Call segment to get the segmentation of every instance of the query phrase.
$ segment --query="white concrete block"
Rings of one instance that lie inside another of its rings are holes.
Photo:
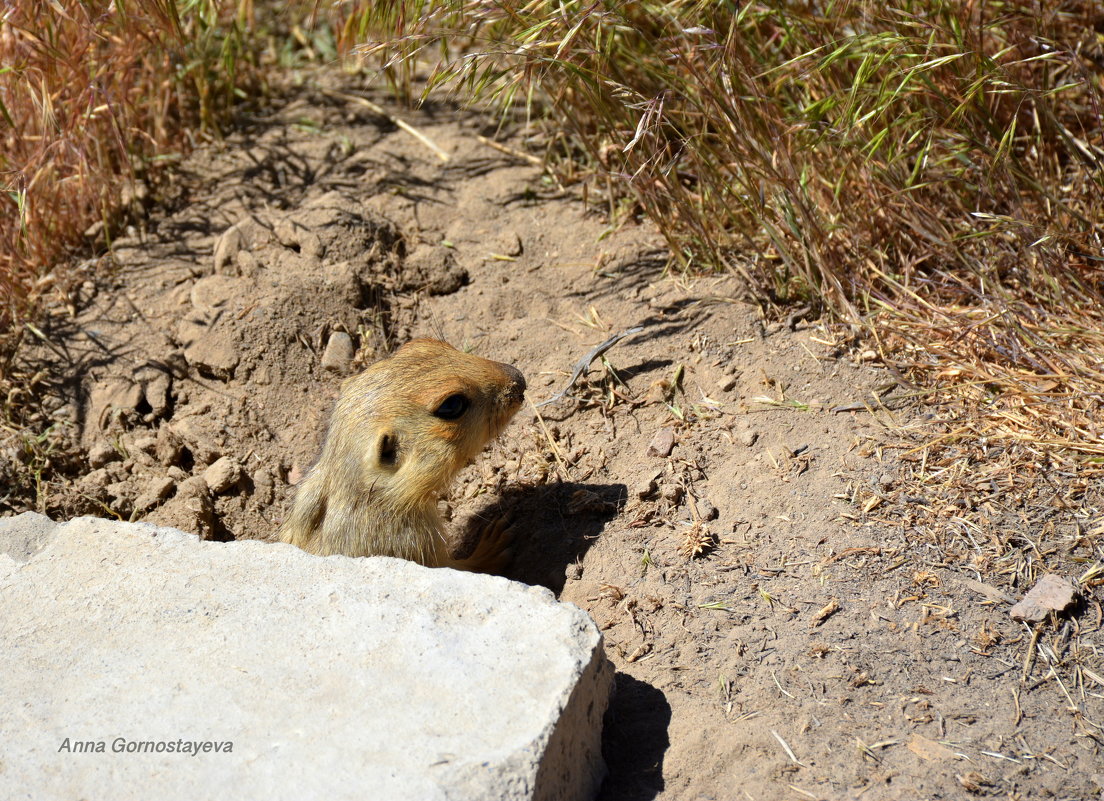
[[[581,609],[557,602],[548,591],[495,577],[426,568],[396,559],[319,558],[283,544],[203,542],[178,530],[85,517],[54,527],[35,514],[0,520],[0,777],[0,798],[224,799],[580,799],[592,797],[601,781],[600,730],[612,678],[595,625]]]

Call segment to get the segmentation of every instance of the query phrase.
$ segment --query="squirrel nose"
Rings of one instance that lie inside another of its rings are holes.
[[[510,383],[506,394],[508,399],[516,404],[522,401],[526,387],[526,382],[522,373],[511,365],[501,364],[502,368]]]

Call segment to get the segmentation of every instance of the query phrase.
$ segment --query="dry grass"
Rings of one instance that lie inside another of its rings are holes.
[[[257,93],[264,83],[265,71],[278,56],[266,35],[273,26],[290,27],[292,14],[308,14],[310,3],[293,3],[281,10],[282,18],[269,20],[250,0],[29,1],[7,5],[0,17],[0,237],[0,333],[27,314],[48,270],[74,248],[90,247],[84,231],[99,221],[109,243],[112,229],[156,179],[160,169],[206,134],[214,133],[234,105]]]
[[[56,289],[69,301],[66,284],[80,282],[76,272],[50,269],[75,248],[107,239],[128,208],[142,205],[142,195],[174,150],[183,147],[204,127],[210,128],[231,101],[239,64],[235,57],[235,28],[209,3],[176,4],[174,0],[137,0],[133,3],[31,0],[7,5],[0,15],[0,228],[0,445],[0,481],[5,495],[42,499],[42,483],[60,457],[56,428],[39,404],[41,375],[13,378],[10,366],[23,336],[33,336],[41,299]],[[85,239],[85,230],[98,221],[101,234]],[[216,70],[229,70],[226,78],[215,78]]]
[[[569,178],[602,184],[607,175],[658,223],[685,267],[744,267],[778,299],[812,291],[843,307],[854,302],[868,285],[910,288],[931,271],[945,266],[1003,277],[1015,267],[993,255],[1031,251],[1039,264],[1023,265],[1026,276],[1074,253],[1099,253],[1099,178],[1085,171],[1099,162],[1100,92],[1093,80],[1104,52],[1093,31],[1095,5],[1001,3],[999,15],[987,20],[978,6],[915,1],[893,11],[867,0],[836,3],[821,16],[817,4],[743,5],[737,14],[722,4],[691,2],[566,4],[501,2],[477,5],[440,0],[372,6],[363,25],[388,35],[385,43],[364,47],[397,76],[413,57],[445,49],[426,90],[448,83],[466,100],[492,98],[503,107],[537,98],[556,110],[547,145],[575,157],[561,166]],[[757,264],[738,264],[747,245],[764,254]]]
[[[146,156],[179,144],[185,121],[174,74],[183,60],[181,21],[173,5],[152,2],[139,3],[132,7],[105,2],[29,2],[7,7],[0,31],[0,112],[6,124],[0,154],[0,174],[4,183],[3,212],[0,216],[0,284],[6,301],[0,311],[0,323],[21,316],[44,266],[53,264],[94,220],[110,220],[124,184],[144,178]]]
[[[890,6],[868,0],[734,5],[702,2],[580,3],[412,1],[363,10],[359,29],[378,39],[363,47],[403,87],[416,60],[437,59],[427,91],[447,85],[464,99],[492,101],[509,121],[522,109],[547,122],[534,140],[555,160],[562,180],[606,195],[613,215],[644,212],[661,228],[682,268],[740,270],[766,306],[805,298],[860,326],[904,383],[918,382],[937,413],[936,425],[903,441],[901,450],[924,466],[916,481],[932,483],[927,471],[936,461],[973,481],[998,463],[1009,481],[1035,486],[1056,468],[1080,485],[1104,465],[1104,252],[1101,247],[1104,215],[1104,43],[1099,36],[1104,9],[1091,2],[952,3],[917,0]]]

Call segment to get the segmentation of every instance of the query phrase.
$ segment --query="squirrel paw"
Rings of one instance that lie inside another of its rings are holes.
[[[477,530],[479,538],[474,550],[466,557],[454,560],[450,567],[469,571],[500,574],[509,564],[513,556],[512,546],[514,534],[513,522],[504,516],[483,523]]]

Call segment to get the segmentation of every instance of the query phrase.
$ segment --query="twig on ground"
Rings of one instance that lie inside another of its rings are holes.
[[[545,401],[535,405],[535,409],[552,403],[565,396],[588,369],[592,362],[626,337],[644,330],[644,326],[635,326],[609,338],[593,348],[581,359],[577,363],[567,385],[560,391]]]
[[[383,117],[407,133],[415,138],[433,152],[442,162],[450,161],[450,156],[427,136],[411,125],[400,118],[388,112],[382,107],[363,97],[333,90],[323,89],[322,93],[328,97],[362,105],[378,115]]]

